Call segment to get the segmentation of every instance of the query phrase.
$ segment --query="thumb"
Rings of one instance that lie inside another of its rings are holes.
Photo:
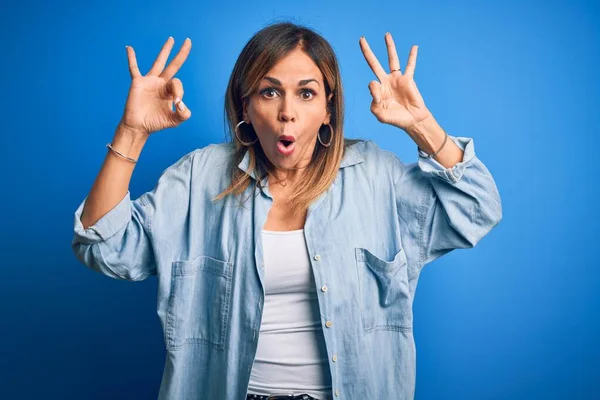
[[[191,112],[187,106],[185,104],[181,98],[177,97],[174,102],[175,110],[172,114],[173,119],[179,121],[184,121],[190,118],[191,116]]]
[[[379,82],[374,80],[369,83],[368,87],[371,94],[375,103],[378,104],[381,102],[381,86]]]
[[[173,104],[175,108],[171,113],[171,118],[176,122],[180,122],[188,119],[191,115],[190,111],[182,100],[184,94],[184,90],[183,85],[180,79],[176,78],[170,79],[165,86],[166,98],[173,99]]]

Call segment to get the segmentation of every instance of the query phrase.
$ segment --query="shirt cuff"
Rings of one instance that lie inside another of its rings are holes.
[[[418,148],[418,156],[419,154],[418,165],[421,170],[427,173],[438,177],[451,183],[455,183],[459,181],[463,175],[465,169],[469,164],[475,155],[473,139],[465,137],[456,137],[448,135],[449,139],[453,141],[464,152],[462,161],[450,168],[445,167],[432,157],[427,159],[428,154]]]
[[[127,225],[130,220],[132,215],[131,210],[130,193],[128,190],[125,196],[116,206],[103,216],[94,224],[85,229],[81,221],[81,217],[87,197],[83,200],[75,212],[74,219],[74,235],[73,242],[77,241],[86,244],[91,244],[106,240]]]

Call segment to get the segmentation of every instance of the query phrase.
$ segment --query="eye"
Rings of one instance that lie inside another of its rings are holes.
[[[302,91],[301,95],[302,99],[307,100],[308,100],[312,99],[315,95],[316,94],[313,90],[307,89],[303,91]],[[308,96],[304,96],[307,95],[308,93]]]
[[[266,95],[272,93],[276,93],[276,90],[273,88],[269,87],[267,88],[266,88],[261,91],[260,92],[261,95],[267,98],[272,98],[275,96]]]

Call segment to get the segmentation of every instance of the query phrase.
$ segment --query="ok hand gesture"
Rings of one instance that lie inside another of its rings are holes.
[[[406,131],[416,124],[422,121],[431,115],[424,103],[413,78],[416,62],[418,46],[412,46],[404,73],[400,72],[400,64],[391,34],[387,33],[385,37],[388,53],[390,72],[389,74],[385,71],[370,48],[365,38],[361,37],[359,43],[364,56],[368,64],[379,80],[369,82],[369,89],[372,96],[371,111],[380,122],[398,127]]]
[[[151,69],[146,75],[142,75],[138,67],[135,52],[131,46],[127,46],[129,69],[132,80],[121,122],[122,125],[132,130],[141,132],[146,135],[163,129],[175,127],[191,117],[191,112],[185,105],[182,100],[184,93],[183,85],[180,79],[174,77],[185,61],[191,49],[191,39],[186,39],[177,54],[165,69],[165,66],[174,43],[174,39],[169,37],[160,52]]]

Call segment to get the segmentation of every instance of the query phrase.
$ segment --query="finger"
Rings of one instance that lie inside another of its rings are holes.
[[[165,90],[164,97],[168,99],[172,99],[174,102],[177,97],[181,99],[183,98],[184,92],[183,85],[180,79],[176,78],[172,78],[165,86]]]
[[[418,50],[418,45],[413,45],[415,46],[412,46],[410,51],[406,69],[405,74],[406,75],[412,78],[414,76],[414,72],[416,67],[416,62]]]
[[[131,78],[133,79],[133,78],[141,76],[141,74],[138,67],[136,58],[134,50],[131,46],[126,46],[126,49],[128,58],[129,70]]]
[[[185,61],[191,49],[192,45],[191,39],[186,38],[178,53],[173,59],[167,67],[160,75],[162,77],[169,80],[174,76],[181,67]]]
[[[185,121],[191,117],[191,112],[187,106],[185,104],[180,98],[176,98],[176,104],[175,111],[172,112],[172,117],[174,121],[179,122]]]
[[[391,33],[387,32],[385,38],[388,54],[389,63],[390,71],[391,72],[396,70],[401,73],[400,68],[400,62],[397,53],[395,45]]]
[[[360,46],[364,56],[368,64],[379,80],[381,82],[387,75],[387,74],[379,62],[374,54],[371,50],[365,38],[361,37],[359,41]]]
[[[148,73],[148,75],[158,76],[163,70],[172,48],[174,44],[174,38],[170,36],[165,43],[162,48],[155,61],[154,62],[152,67]]]
[[[368,87],[371,94],[375,103],[378,104],[381,102],[381,95],[382,97],[381,89],[381,84],[377,81],[374,80],[369,83]]]

